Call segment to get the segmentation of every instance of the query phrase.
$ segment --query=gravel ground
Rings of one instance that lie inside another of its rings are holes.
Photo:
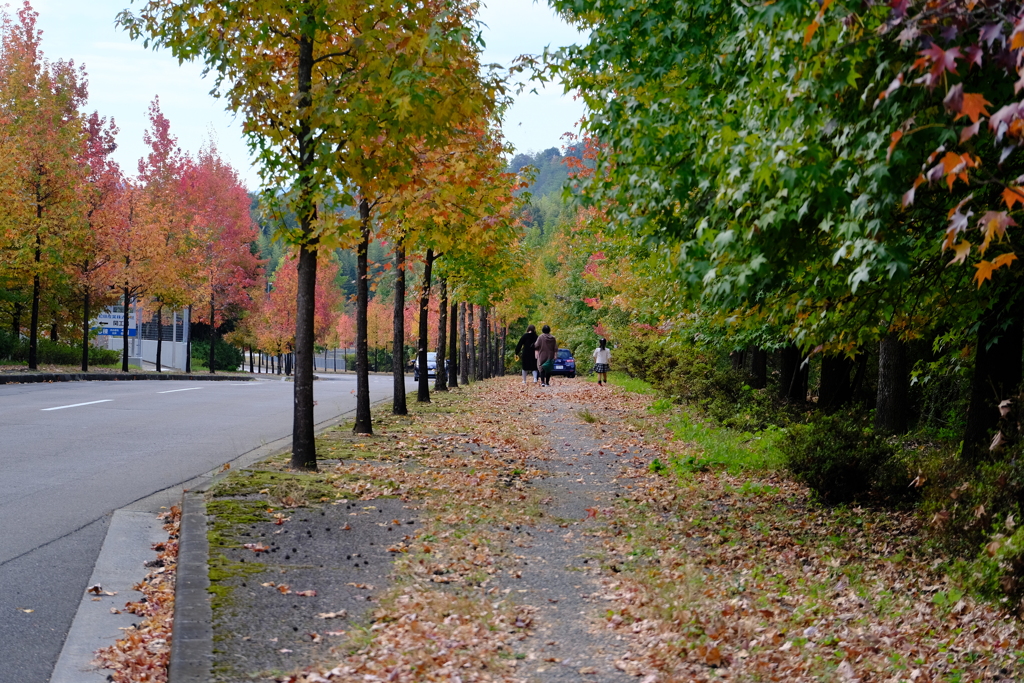
[[[266,566],[261,572],[229,580],[233,589],[225,607],[214,612],[214,680],[219,682],[266,681],[314,663],[334,661],[330,649],[344,640],[343,632],[368,624],[374,607],[374,597],[387,587],[394,555],[385,548],[416,530],[417,513],[413,505],[394,499],[381,499],[284,511],[292,518],[281,526],[271,522],[250,525],[234,538],[239,544],[259,542],[271,548],[269,552],[257,554],[246,548],[227,549],[226,554],[231,561],[261,562]],[[344,612],[345,616],[324,619],[317,615]],[[298,591],[316,590],[314,597],[299,596]],[[292,593],[284,594],[277,587],[285,584]]]
[[[519,602],[536,607],[534,633],[521,644],[527,660],[517,673],[529,681],[587,681],[609,683],[638,680],[614,666],[628,651],[625,642],[605,628],[603,591],[598,568],[592,558],[600,549],[600,540],[589,532],[600,523],[589,514],[611,504],[620,488],[615,476],[630,468],[648,464],[645,457],[623,457],[607,445],[615,428],[608,424],[583,422],[576,414],[584,408],[558,398],[558,384],[546,389],[545,398],[535,406],[550,431],[546,438],[551,451],[529,463],[550,473],[537,486],[546,495],[545,518],[552,520],[516,540],[524,557],[521,578],[515,582]],[[601,422],[615,420],[615,416],[599,415]]]

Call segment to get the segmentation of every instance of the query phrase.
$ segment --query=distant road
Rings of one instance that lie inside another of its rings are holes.
[[[143,381],[0,385],[0,644],[0,680],[21,683],[47,683],[96,560],[112,511],[201,475],[242,454],[290,434],[292,425],[293,384],[268,377],[254,382]],[[315,419],[319,423],[355,409],[355,375],[338,375],[315,382]],[[391,397],[392,377],[370,375],[371,401]],[[181,491],[171,489],[169,500]]]

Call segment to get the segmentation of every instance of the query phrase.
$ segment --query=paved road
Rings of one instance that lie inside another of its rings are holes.
[[[166,502],[180,497],[180,485],[262,445],[287,436],[291,431],[293,384],[274,379],[251,382],[81,382],[46,384],[0,385],[0,682],[47,683],[104,539],[112,512],[167,489]],[[316,419],[319,423],[355,409],[355,375],[339,375],[315,383]],[[371,397],[375,402],[391,396],[392,377],[371,375]],[[159,507],[152,498],[146,504]]]

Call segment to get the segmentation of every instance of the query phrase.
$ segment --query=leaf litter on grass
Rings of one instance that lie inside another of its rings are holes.
[[[392,586],[381,594],[370,625],[337,641],[335,667],[313,666],[276,680],[289,682],[605,680],[600,665],[567,669],[558,657],[545,657],[539,639],[554,616],[518,585],[571,572],[597,584],[579,618],[614,641],[613,668],[644,683],[713,680],[760,681],[1005,681],[1020,679],[1024,642],[1018,623],[959,593],[939,572],[943,559],[929,551],[911,514],[865,509],[826,509],[810,504],[806,490],[769,470],[750,473],[715,470],[655,474],[648,465],[679,451],[665,411],[648,411],[653,398],[581,382],[563,382],[543,393],[505,377],[434,397],[429,410],[404,417],[378,415],[375,438],[352,437],[339,430],[323,442],[343,456],[322,475],[341,496],[369,501],[381,494],[419,501],[422,525],[408,538],[387,548],[395,557]],[[535,536],[560,529],[586,566],[549,567],[539,574],[527,549],[551,549]],[[558,519],[550,512],[566,507],[557,486],[595,487],[599,500],[579,509],[577,519]]]

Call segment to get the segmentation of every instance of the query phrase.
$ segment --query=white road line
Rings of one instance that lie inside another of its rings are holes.
[[[99,400],[90,402],[74,404],[56,407],[41,409],[43,411],[51,411],[90,405],[106,402],[111,402],[113,399],[108,399],[104,400]]]
[[[201,387],[194,387],[192,388],[188,388],[158,392],[160,394],[173,393],[185,391],[196,390],[203,388]]]

